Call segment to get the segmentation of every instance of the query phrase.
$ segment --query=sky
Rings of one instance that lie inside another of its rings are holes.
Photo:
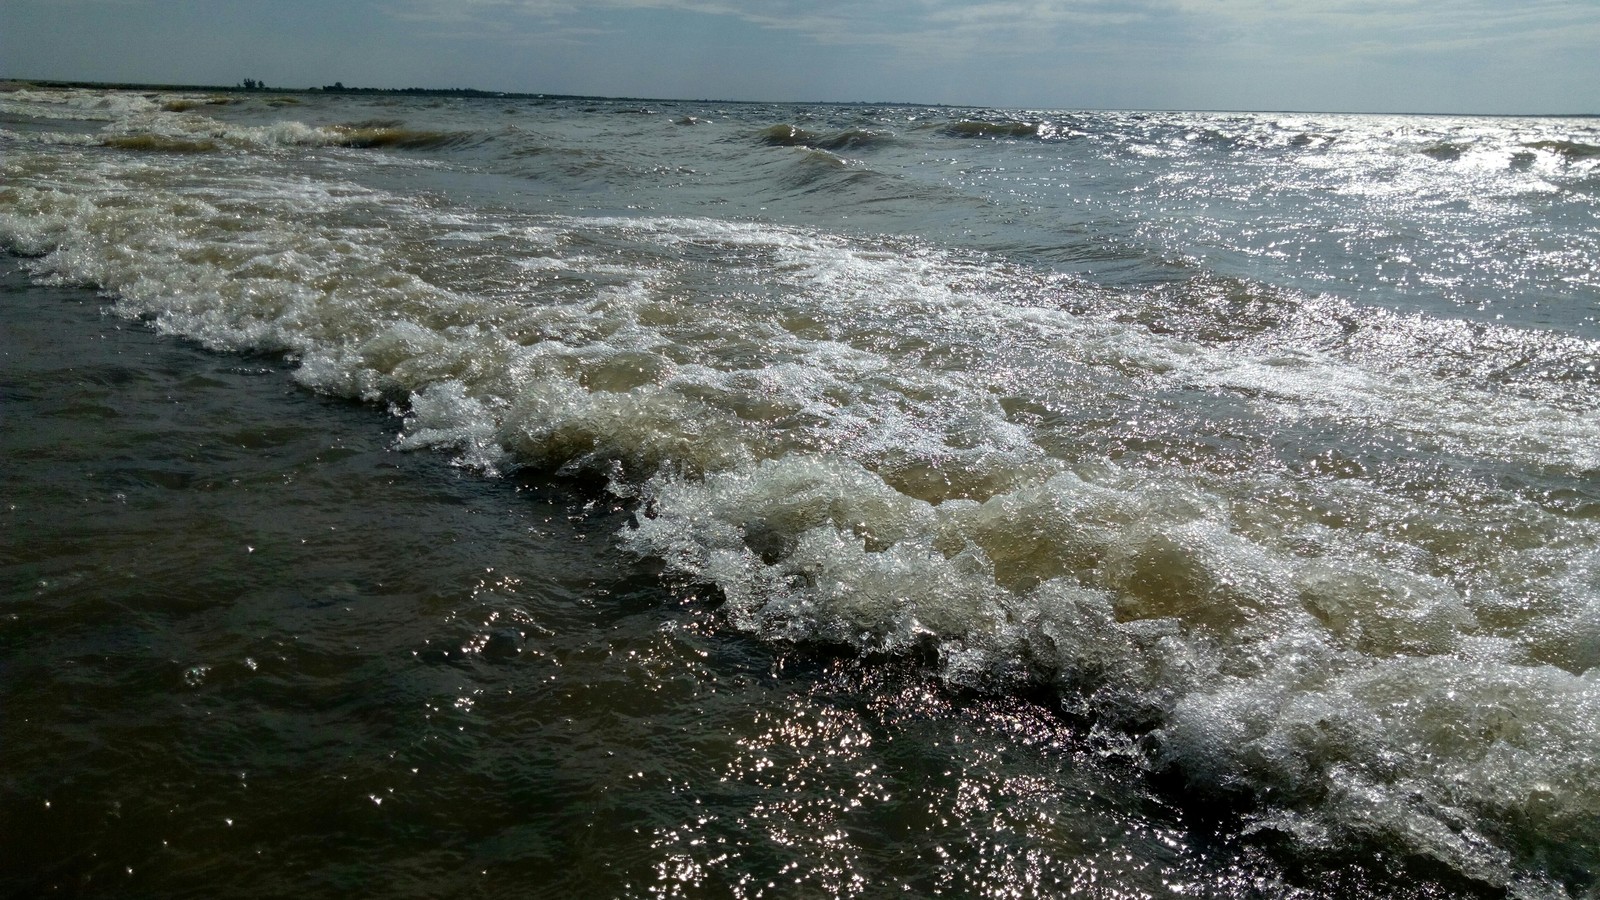
[[[0,78],[231,85],[250,77],[271,86],[460,87],[519,92],[655,98],[797,101],[913,102],[1043,109],[1203,109],[1474,113],[1600,113],[1600,0],[248,0],[0,0]]]

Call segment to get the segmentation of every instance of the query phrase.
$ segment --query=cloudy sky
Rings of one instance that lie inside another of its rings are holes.
[[[0,0],[0,77],[78,80],[229,84],[253,77],[274,86],[473,87],[492,90],[664,98],[905,101],[1018,107],[1600,113],[1600,0],[248,0]]]

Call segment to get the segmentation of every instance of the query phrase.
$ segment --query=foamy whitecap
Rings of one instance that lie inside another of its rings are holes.
[[[114,121],[131,116],[151,113],[160,108],[154,95],[130,91],[96,92],[60,89],[26,88],[19,90],[0,93],[0,112],[16,115],[48,119],[103,121]]]

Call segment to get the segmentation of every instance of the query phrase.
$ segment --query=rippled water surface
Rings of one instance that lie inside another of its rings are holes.
[[[1594,120],[1021,111],[402,97],[15,90],[0,97],[0,243],[9,254],[3,317],[6,605],[0,623],[2,883],[22,893],[879,896],[1594,896],[1600,843],[1600,213],[1600,124]]]

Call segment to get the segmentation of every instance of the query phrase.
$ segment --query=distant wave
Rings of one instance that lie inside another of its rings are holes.
[[[1454,161],[1460,158],[1470,149],[1470,145],[1457,142],[1442,141],[1433,143],[1421,148],[1420,153],[1440,161]]]
[[[778,124],[762,130],[759,135],[761,142],[773,146],[800,146],[823,150],[834,151],[858,149],[869,149],[894,144],[897,140],[894,135],[884,132],[859,129],[848,129],[829,134],[818,134],[790,124]]]
[[[951,137],[968,138],[1033,138],[1042,136],[1042,124],[1034,122],[1004,121],[964,120],[946,125],[939,129],[941,133]]]
[[[201,98],[186,97],[167,101],[163,103],[161,108],[168,112],[182,112],[191,111],[209,106],[229,105],[238,102],[235,98],[220,96]]]
[[[467,145],[481,140],[484,136],[467,133],[407,129],[399,122],[386,120],[333,126],[325,130],[332,135],[330,144],[354,148],[391,148],[415,150],[438,150]]]
[[[396,120],[375,120],[325,126],[311,126],[298,122],[286,121],[264,126],[244,126],[230,125],[189,112],[163,114],[122,121],[109,129],[99,141],[104,146],[120,150],[199,153],[215,152],[224,147],[343,147],[355,149],[391,149],[421,151],[439,151],[474,145],[490,139],[486,133],[413,129]]]
[[[1547,151],[1572,160],[1589,159],[1600,157],[1600,146],[1567,140],[1544,140],[1524,144],[1530,149]]]

